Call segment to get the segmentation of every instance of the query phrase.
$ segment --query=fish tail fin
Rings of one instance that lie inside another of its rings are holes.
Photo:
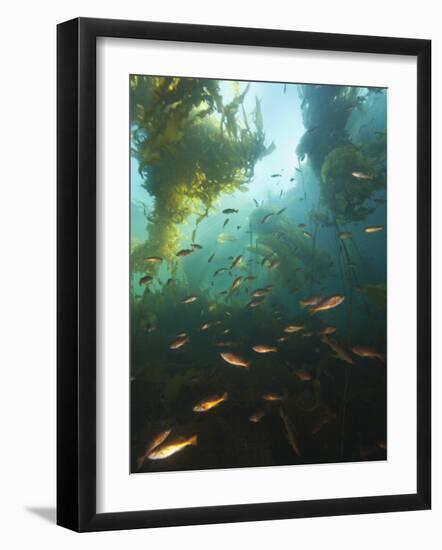
[[[199,436],[195,435],[194,436],[193,435],[189,441],[189,444],[192,445],[196,446],[198,443],[198,437]]]
[[[138,472],[140,470],[144,463],[145,459],[145,455],[144,455],[140,457],[139,457],[136,462]]]
[[[379,358],[377,359],[383,363],[385,363],[385,354],[380,353],[375,357]]]
[[[317,309],[313,307],[312,306],[309,310],[309,314],[312,315],[316,313],[317,311]]]
[[[228,399],[228,392],[225,392],[223,395],[223,399],[226,400]]]

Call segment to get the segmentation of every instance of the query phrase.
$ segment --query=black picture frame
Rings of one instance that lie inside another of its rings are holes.
[[[431,114],[431,41],[416,39],[344,35],[260,29],[80,18],[57,25],[58,58],[57,63],[57,165],[58,194],[57,291],[57,359],[58,369],[57,392],[57,524],[79,532],[293,518],[419,510],[429,509],[431,505],[431,384],[430,286]],[[107,37],[318,50],[344,52],[391,54],[417,57],[417,353],[417,493],[367,497],[234,505],[108,513],[96,513],[96,238],[96,41],[97,37]]]

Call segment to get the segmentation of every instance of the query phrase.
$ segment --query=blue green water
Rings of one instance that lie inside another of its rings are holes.
[[[387,90],[377,89],[251,82],[239,108],[235,103],[248,84],[219,81],[215,92],[185,79],[171,83],[139,76],[132,89],[131,162],[131,471],[158,471],[386,459],[386,132]],[[149,458],[149,441],[165,429],[172,431],[160,448],[196,435],[199,442],[162,459]],[[235,154],[247,156],[247,175],[230,188],[223,172],[238,164]],[[302,300],[313,297],[319,306],[332,296],[339,296],[343,303],[316,313],[313,305],[302,305]],[[205,412],[194,412],[197,402],[227,393],[229,398]],[[211,127],[196,122],[195,114],[206,108],[217,93],[223,102],[200,119]],[[247,368],[230,364],[219,354],[230,352],[249,363]],[[229,104],[234,112],[231,132],[225,122]],[[273,349],[265,354],[253,350],[260,344]],[[249,420],[257,410],[263,416],[257,423]],[[253,293],[270,285],[264,296],[254,297]],[[334,333],[323,336],[324,327],[333,327]],[[263,398],[270,393],[278,397],[274,402]],[[303,329],[290,333],[287,328],[294,325]],[[180,337],[186,342],[173,349]],[[245,137],[253,134],[253,147]],[[212,172],[210,162],[218,164]]]

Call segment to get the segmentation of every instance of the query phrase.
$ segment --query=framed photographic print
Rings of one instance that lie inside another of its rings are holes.
[[[430,460],[430,41],[423,40],[77,18],[58,27],[58,524],[77,531],[89,531],[430,509]]]

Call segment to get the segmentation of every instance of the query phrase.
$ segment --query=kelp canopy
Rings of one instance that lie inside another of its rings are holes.
[[[336,220],[338,224],[364,220],[373,209],[364,204],[374,191],[381,187],[378,181],[371,179],[356,181],[351,172],[356,171],[366,174],[373,174],[373,167],[365,155],[353,145],[348,145],[343,147],[338,147],[330,152],[325,159],[321,171],[322,195],[324,200],[336,215]]]
[[[366,89],[343,86],[307,86],[298,86],[298,92],[300,97],[303,122],[306,130],[297,148],[298,158],[302,161],[307,156],[311,167],[320,183],[321,201],[328,209],[332,216],[333,223],[345,224],[364,220],[374,209],[365,203],[375,192],[385,188],[386,174],[386,133],[377,133],[375,138],[366,139],[361,143],[355,143],[348,131],[349,119],[355,110],[363,114],[367,100]],[[357,181],[351,173],[360,172],[370,177]],[[381,93],[383,90],[376,89],[368,93]]]
[[[319,174],[323,160],[333,147],[348,143],[348,135],[346,129],[346,125],[352,110],[363,104],[363,99],[358,96],[359,88],[353,87],[310,85],[298,85],[298,93],[301,100],[301,105],[303,124],[306,130],[297,147],[298,157],[303,158],[304,155],[308,155],[314,171]]]
[[[248,120],[243,104],[249,86],[239,93],[239,84],[235,83],[235,96],[232,101],[224,105],[217,80],[170,77],[149,77],[136,75],[131,77],[131,108],[132,154],[138,161],[140,173],[144,181],[143,186],[154,198],[154,209],[149,218],[148,241],[135,249],[132,257],[133,269],[143,271],[142,258],[147,254],[160,256],[171,261],[177,252],[180,236],[177,225],[183,223],[192,214],[204,215],[220,195],[246,189],[247,184],[253,176],[255,163],[272,150],[274,146],[266,147],[260,104],[257,98],[252,121]]]

